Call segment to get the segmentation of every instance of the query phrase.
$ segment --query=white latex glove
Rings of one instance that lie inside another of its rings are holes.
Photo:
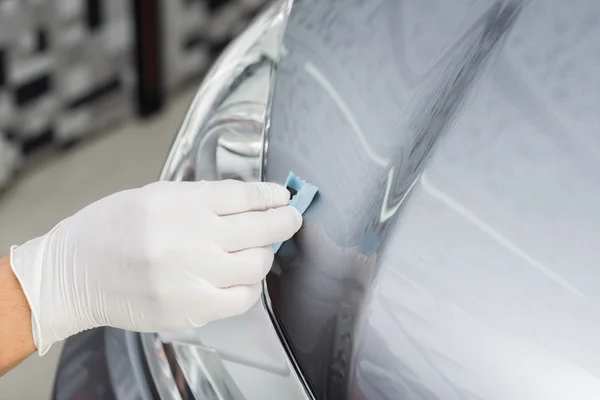
[[[274,257],[271,244],[289,239],[301,226],[302,218],[297,210],[288,206],[289,192],[277,184],[222,181],[218,182],[157,182],[141,188],[119,192],[93,203],[59,224],[47,234],[11,249],[11,264],[31,307],[34,341],[40,354],[45,354],[52,344],[84,330],[101,326],[109,326],[141,332],[181,331],[202,325],[208,322],[243,313],[259,299],[261,292],[261,281],[270,269]]]

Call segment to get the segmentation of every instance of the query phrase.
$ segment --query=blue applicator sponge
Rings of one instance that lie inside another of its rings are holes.
[[[292,172],[290,172],[287,178],[285,185],[290,192],[292,197],[287,204],[295,208],[302,214],[308,209],[318,191],[317,187],[299,178]],[[283,243],[277,243],[272,246],[276,254]]]

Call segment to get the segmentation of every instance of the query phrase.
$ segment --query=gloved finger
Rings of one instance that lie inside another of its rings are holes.
[[[198,311],[198,315],[190,315],[189,320],[195,326],[200,326],[205,323],[243,314],[251,308],[260,298],[262,291],[262,284],[258,283],[253,285],[241,285],[223,289],[221,288],[212,288],[213,293],[211,297],[214,299],[211,304],[201,305],[197,307]]]
[[[273,246],[269,245],[264,247],[252,248],[247,249],[230,254],[231,258],[236,261],[232,265],[232,275],[229,283],[226,287],[238,285],[251,285],[259,283],[266,277],[272,266],[274,258]]]
[[[200,192],[199,199],[200,203],[218,215],[228,215],[252,211],[262,211],[287,205],[290,195],[286,188],[280,185],[274,183],[258,182],[245,182],[233,180],[226,180],[224,181],[209,181],[203,182],[200,186]]]
[[[290,239],[300,228],[302,224],[302,216],[296,209],[290,206],[287,206],[260,212],[250,212],[222,217],[222,221],[224,226],[220,233],[216,235],[216,242],[222,249],[229,252],[233,252],[256,247],[262,247]]]
[[[207,268],[195,259],[190,257],[185,261],[186,265],[185,268],[190,277],[194,279],[200,279],[215,287],[222,288],[226,288],[239,285],[252,285],[261,282],[269,271],[273,262],[274,256],[273,248],[270,245],[265,247],[253,248],[244,250],[234,253],[229,253],[223,252],[223,255],[219,257],[218,268]]]

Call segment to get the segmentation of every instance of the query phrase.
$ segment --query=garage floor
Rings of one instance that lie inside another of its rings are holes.
[[[0,196],[0,253],[6,254],[11,244],[20,244],[28,239],[45,233],[61,220],[91,202],[116,191],[149,183],[157,178],[174,135],[190,102],[194,92],[189,90],[172,100],[161,115],[154,119],[140,122],[130,122],[79,145],[68,152],[41,158],[38,163],[25,171],[13,188]],[[17,368],[0,379],[0,400],[45,400],[50,398],[56,365],[62,346],[56,346],[44,357],[33,355]]]

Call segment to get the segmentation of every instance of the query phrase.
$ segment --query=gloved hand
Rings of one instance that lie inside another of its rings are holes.
[[[270,244],[288,239],[301,227],[302,217],[294,208],[286,206],[290,195],[285,188],[275,184],[222,181],[218,182],[157,182],[138,189],[123,191],[101,199],[61,222],[47,234],[11,249],[11,264],[27,298],[32,312],[33,338],[39,353],[44,354],[52,344],[84,330],[101,326],[109,326],[141,332],[180,331],[199,326],[211,321],[243,313],[259,299],[261,292],[261,281],[270,269],[274,255]]]

